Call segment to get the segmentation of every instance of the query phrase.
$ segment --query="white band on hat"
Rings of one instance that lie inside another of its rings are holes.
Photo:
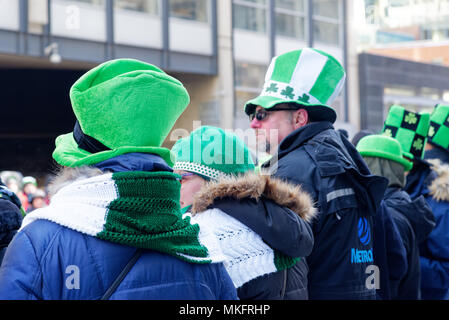
[[[173,167],[174,170],[182,170],[197,173],[204,176],[208,177],[212,179],[217,180],[221,178],[227,177],[228,175],[221,171],[208,167],[204,165],[192,162],[176,162]]]

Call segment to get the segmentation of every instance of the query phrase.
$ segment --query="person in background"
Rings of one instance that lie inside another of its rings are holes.
[[[22,189],[23,193],[27,196],[28,200],[28,203],[31,203],[31,196],[35,193],[38,188],[37,180],[34,177],[30,176],[25,176],[22,180]]]
[[[40,189],[36,189],[36,191],[30,195],[30,205],[27,211],[27,213],[29,213],[37,209],[47,206],[46,199],[47,195],[46,195],[45,191],[44,191]]]
[[[235,135],[216,127],[204,126],[192,132],[190,136],[177,141],[172,150],[177,155],[173,169],[182,176],[181,197],[181,206],[191,213],[193,222],[211,229],[218,239],[225,258],[225,264],[241,300],[307,299],[307,265],[304,258],[313,250],[313,235],[308,223],[314,218],[315,210],[311,197],[299,188],[265,175],[259,175],[254,172],[255,168],[250,152],[242,140]]]
[[[447,177],[449,173],[449,168],[445,165],[440,165],[424,160],[425,148],[430,125],[430,114],[423,112],[417,113],[394,104],[390,109],[384,124],[383,134],[395,138],[401,145],[405,157],[413,162],[413,166],[407,175],[404,189],[410,196],[413,201],[421,196],[425,198],[431,209],[435,219],[435,227],[425,240],[420,245],[421,283],[422,299],[432,299],[438,300],[449,299],[449,201]]]
[[[9,244],[17,232],[21,225],[24,214],[24,210],[19,199],[16,194],[6,187],[0,179],[0,265],[1,265],[4,255]]]
[[[408,194],[402,190],[405,184],[405,175],[413,166],[412,162],[404,158],[401,145],[393,138],[381,135],[367,135],[359,141],[357,148],[373,174],[383,176],[390,181],[377,219],[384,217],[385,237],[374,233],[374,247],[380,241],[379,251],[374,250],[374,259],[380,270],[382,269],[379,295],[384,299],[421,300],[421,278],[419,244],[423,242],[435,226],[434,217],[430,207],[422,196],[412,200]],[[383,258],[381,265],[378,261]],[[394,236],[398,233],[399,237]]]

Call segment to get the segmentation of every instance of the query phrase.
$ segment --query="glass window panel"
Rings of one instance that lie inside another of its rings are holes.
[[[143,12],[155,15],[158,15],[159,11],[159,1],[157,0],[115,0],[114,2],[115,8],[119,9],[135,11]]]
[[[267,24],[266,9],[257,8],[253,7],[249,7],[242,5],[234,4],[233,9],[233,13],[234,15],[233,20],[234,28],[254,31],[261,32],[265,33],[267,29]]]
[[[313,27],[314,33],[313,31],[314,39],[315,41],[323,43],[332,45],[336,45],[338,46],[340,42],[339,39],[339,26],[338,24],[319,21],[314,20]]]
[[[297,12],[304,12],[304,0],[275,0],[275,4],[276,8],[286,9],[291,10]]]
[[[314,0],[313,3],[313,14],[317,16],[321,16],[339,19],[339,0]]]
[[[51,0],[51,31],[52,35],[85,39],[97,41],[106,41],[106,0]]]
[[[86,3],[90,4],[101,5],[103,6],[104,4],[104,0],[72,0],[72,2],[77,2]]]
[[[255,3],[256,4],[266,5],[268,0],[240,0],[239,2]]]
[[[169,0],[170,6],[170,16],[173,17],[189,20],[193,20],[203,22],[208,22],[208,0]]]
[[[44,32],[45,28],[48,24],[48,0],[35,0],[33,1],[29,1],[28,6],[28,32],[35,34],[41,34]]]
[[[6,29],[19,30],[19,0],[0,0],[0,29]]]
[[[296,38],[297,39],[305,39],[304,35],[305,29],[304,31],[305,18],[293,15],[289,15],[281,13],[276,13],[276,34],[278,35]]]
[[[236,82],[236,86],[239,86],[249,88],[253,88],[259,90],[263,87],[266,70],[267,66],[263,65],[259,65],[240,62],[236,62],[235,74]]]

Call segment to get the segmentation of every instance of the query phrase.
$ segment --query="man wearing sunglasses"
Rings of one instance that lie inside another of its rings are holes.
[[[320,50],[306,48],[289,52],[273,58],[266,75],[264,88],[259,96],[247,102],[245,106],[245,112],[250,118],[250,125],[256,132],[259,144],[266,143],[266,150],[274,155],[270,161],[262,165],[262,169],[272,175],[300,185],[313,197],[319,212],[318,217],[311,223],[315,239],[314,249],[307,259],[309,267],[308,287],[310,299],[375,299],[375,288],[372,284],[369,270],[373,270],[372,245],[372,234],[373,216],[377,210],[387,185],[386,179],[372,175],[359,153],[346,138],[333,128],[337,115],[330,105],[340,93],[345,81],[345,72],[342,66],[334,57]]]

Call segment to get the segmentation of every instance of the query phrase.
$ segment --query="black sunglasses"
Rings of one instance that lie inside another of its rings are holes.
[[[249,117],[250,121],[253,121],[255,117],[258,121],[262,121],[268,116],[268,112],[281,111],[295,111],[299,109],[283,107],[278,107],[280,108],[264,109],[260,109],[256,112],[250,114]]]

